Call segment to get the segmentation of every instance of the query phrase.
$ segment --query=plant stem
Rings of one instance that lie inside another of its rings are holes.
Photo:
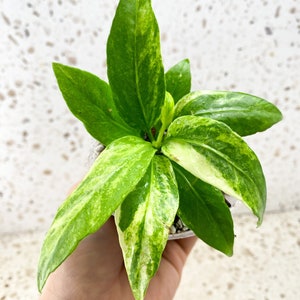
[[[155,140],[153,135],[151,131],[151,130],[147,132],[147,136],[151,143],[153,143]]]
[[[157,138],[156,140],[152,142],[152,144],[155,148],[159,149],[161,146],[162,141],[164,136],[164,134],[170,123],[172,122],[174,114],[174,100],[171,94],[167,92],[166,91],[164,104],[162,108],[160,120],[162,124]]]
[[[161,146],[161,145],[163,138],[165,130],[166,129],[165,126],[162,125],[159,132],[158,136],[156,140],[152,142],[152,144],[155,148],[159,149]]]

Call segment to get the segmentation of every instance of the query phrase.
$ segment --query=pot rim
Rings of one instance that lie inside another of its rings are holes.
[[[195,236],[195,235],[193,231],[189,229],[190,230],[185,230],[187,231],[171,234],[169,234],[168,240],[173,240],[186,238],[190,237]]]

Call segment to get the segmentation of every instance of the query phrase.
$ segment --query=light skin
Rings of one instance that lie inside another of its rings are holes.
[[[117,299],[128,300],[134,300],[129,284],[119,243],[116,229],[113,217],[112,216],[100,230],[84,239],[75,250],[56,271],[50,275],[42,292],[40,300],[100,300],[113,300]],[[183,268],[187,258],[196,241],[195,237],[169,241],[164,251],[158,271],[151,281],[148,288],[145,300],[169,300],[173,299],[179,284]]]

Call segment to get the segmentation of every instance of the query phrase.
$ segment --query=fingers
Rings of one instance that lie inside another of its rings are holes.
[[[195,244],[197,240],[197,237],[195,236],[191,237],[175,240],[185,253],[187,255],[189,254]]]

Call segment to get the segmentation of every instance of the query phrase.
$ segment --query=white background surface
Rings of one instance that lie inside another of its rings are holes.
[[[48,228],[57,209],[72,185],[80,180],[88,168],[88,158],[92,141],[81,124],[69,112],[58,90],[51,67],[52,61],[57,61],[91,71],[106,80],[106,62],[105,44],[117,1],[49,1],[38,1],[0,0],[0,204],[0,233],[3,237],[4,249],[11,249],[13,243],[5,237],[14,235],[18,241],[21,233],[29,232],[35,243],[35,249],[39,249],[42,235]],[[161,31],[162,51],[166,69],[187,56],[191,62],[194,89],[212,89],[242,91],[261,96],[278,105],[284,116],[284,120],[266,132],[246,138],[250,145],[258,155],[264,168],[268,186],[268,198],[267,213],[281,214],[277,219],[283,222],[292,216],[292,225],[299,227],[300,173],[299,162],[300,130],[300,2],[291,0],[281,1],[238,1],[154,0],[153,4]],[[7,280],[0,265],[0,299],[22,299],[11,297],[5,298]],[[282,246],[289,243],[292,236],[283,232],[288,230],[286,223],[277,227],[281,234],[280,239],[288,239]],[[299,236],[297,232],[293,246],[299,251]],[[31,288],[36,284],[34,280],[26,285]],[[222,299],[211,294],[208,299]],[[249,231],[255,230],[255,219]],[[26,253],[26,244],[19,243]],[[282,299],[278,295],[267,299]],[[199,299],[185,296],[180,299]],[[235,299],[253,299],[242,296]],[[268,240],[272,243],[272,230]],[[247,233],[243,239],[247,244]],[[30,252],[37,256],[38,251]],[[269,227],[266,219],[264,226]],[[273,264],[265,263],[268,268]]]

